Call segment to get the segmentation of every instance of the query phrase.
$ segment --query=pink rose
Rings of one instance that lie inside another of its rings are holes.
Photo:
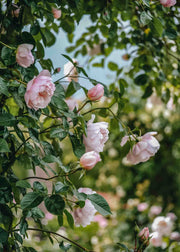
[[[159,215],[161,213],[162,209],[162,207],[154,205],[154,207],[153,205],[150,209],[150,216],[153,215]]]
[[[99,84],[98,84],[92,88],[88,91],[87,96],[91,101],[96,101],[100,99],[104,94],[104,89],[103,85]]]
[[[98,153],[103,151],[104,145],[108,139],[108,133],[109,135],[108,127],[108,123],[104,122],[100,122],[94,123],[93,122],[95,118],[95,114],[94,116],[93,114],[91,120],[88,121],[87,126],[87,136],[83,135],[83,142],[85,146],[86,150],[86,152],[93,151],[97,152]]]
[[[136,143],[130,151],[127,156],[127,160],[132,164],[137,164],[141,162],[146,162],[150,157],[155,155],[155,154],[158,150],[160,148],[160,144],[159,143],[153,135],[158,134],[155,132],[151,132],[147,133],[141,137],[136,137],[136,138],[139,142]],[[122,146],[129,140],[136,140],[132,137],[134,136],[126,136],[122,138],[121,146]]]
[[[96,210],[92,204],[91,203],[89,199],[85,200],[85,206],[82,208],[74,208],[73,212],[72,213],[74,219],[75,225],[75,226],[79,227],[80,225],[84,227],[85,227],[91,223],[93,221]],[[79,188],[78,191],[79,193],[92,194],[96,192],[94,191],[93,191],[89,188]]]
[[[80,164],[83,168],[87,170],[91,170],[99,161],[101,161],[100,155],[94,151],[90,151],[92,152],[88,152],[83,155],[80,159]]]
[[[98,222],[98,223],[101,228],[105,228],[108,224],[107,219],[101,215],[99,214],[94,216],[94,220],[92,221],[97,222]]]
[[[159,216],[155,218],[152,224],[152,230],[155,231],[156,231],[162,235],[169,236],[173,228],[173,223],[169,217]]]
[[[154,232],[150,234],[151,239],[150,240],[151,245],[155,247],[160,247],[162,244],[162,238],[161,234],[157,232]]]
[[[55,90],[55,86],[53,82],[52,81],[51,76],[48,70],[43,70],[38,76],[33,78],[32,80],[28,82],[26,91],[25,96],[25,101],[28,107],[32,109],[37,110],[40,108],[45,108],[50,102]]]
[[[171,221],[175,221],[177,218],[177,217],[173,212],[169,212],[169,214],[168,212],[166,216],[170,218]]]
[[[61,16],[61,10],[55,9],[57,8],[52,8],[52,12],[55,19],[59,19]]]
[[[139,212],[143,212],[144,211],[148,208],[148,204],[145,202],[138,204],[137,208]]]
[[[160,0],[160,3],[165,7],[170,7],[175,5],[176,4],[176,0]]]
[[[149,237],[149,228],[148,227],[144,227],[140,232],[138,235],[142,240],[147,240]]]
[[[170,238],[171,240],[180,241],[180,233],[178,232],[172,232],[170,236]]]
[[[16,62],[21,66],[25,68],[29,67],[30,65],[34,63],[34,58],[31,52],[32,48],[33,50],[33,45],[29,44],[22,44],[18,46],[16,54]]]
[[[64,75],[65,75],[67,80],[70,82],[73,80],[77,82],[78,80],[78,73],[76,68],[70,61],[64,65]],[[78,63],[76,59],[72,59],[74,63]]]

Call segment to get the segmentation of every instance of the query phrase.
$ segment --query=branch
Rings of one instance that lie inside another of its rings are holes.
[[[52,234],[60,237],[63,238],[63,239],[68,241],[81,249],[88,252],[95,252],[93,251],[88,249],[82,246],[76,242],[64,236],[52,231],[40,229],[38,228],[28,228],[27,230],[31,231],[35,231],[44,232],[48,234]],[[15,232],[20,231],[20,229],[16,229],[11,231],[9,232]]]
[[[44,180],[46,181],[51,180],[58,177],[63,177],[68,176],[77,172],[78,171],[82,170],[82,168],[77,168],[79,169],[72,170],[71,172],[64,174],[60,175],[60,174],[47,178],[39,177],[35,176],[27,177],[21,180],[35,179]]]

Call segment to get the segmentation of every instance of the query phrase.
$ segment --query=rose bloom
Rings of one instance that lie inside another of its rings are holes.
[[[172,232],[170,236],[170,238],[171,240],[180,241],[180,233],[178,232]]]
[[[144,227],[140,232],[138,235],[142,240],[147,240],[149,237],[149,231],[148,227]]]
[[[152,136],[157,134],[157,132],[151,132],[147,133],[141,137],[135,137],[140,141],[136,143],[130,151],[127,156],[127,160],[132,164],[137,164],[141,162],[146,162],[150,157],[155,155],[155,154],[158,150],[160,146],[159,142],[156,139],[156,138]],[[129,140],[129,136],[125,136],[122,140],[121,145],[122,146]],[[134,140],[133,137],[134,136],[130,136],[131,139]]]
[[[55,19],[59,19],[61,16],[61,10],[55,9],[57,8],[52,8],[52,12]]]
[[[162,235],[169,236],[171,232],[173,227],[173,223],[169,217],[159,216],[155,218],[152,224],[152,230],[155,231],[156,231]]]
[[[155,247],[160,247],[162,244],[162,238],[161,234],[157,232],[154,232],[150,234],[150,238],[151,236],[150,241],[151,245]]]
[[[108,123],[104,122],[100,122],[94,123],[93,122],[95,118],[95,115],[92,115],[92,118],[88,121],[87,126],[87,136],[83,135],[83,142],[85,146],[86,150],[86,152],[93,151],[97,152],[98,153],[103,151],[104,145],[108,139],[108,133],[109,135],[108,127]]]
[[[85,202],[85,206],[83,208],[77,207],[79,208],[74,208],[72,214],[74,219],[75,225],[75,226],[79,227],[80,225],[84,227],[85,227],[91,223],[93,221],[95,213],[97,212],[96,210],[90,201],[91,200],[86,199]],[[94,194],[96,192],[94,191],[93,191],[89,188],[79,188],[78,191],[80,193],[90,194]]]
[[[70,61],[64,65],[64,75],[65,75],[67,80],[70,82],[72,80],[76,81],[77,83],[78,79],[78,73],[76,68]],[[75,63],[78,63],[76,59],[73,59],[74,64]]]
[[[92,152],[88,152],[83,155],[80,159],[80,164],[83,168],[87,170],[91,170],[99,161],[101,161],[100,155],[94,151],[90,151]]]
[[[30,65],[34,63],[34,57],[31,52],[32,48],[33,50],[33,45],[31,44],[22,44],[18,46],[16,54],[16,62],[21,66],[25,68],[29,67]]]
[[[176,0],[160,0],[160,3],[165,7],[170,7],[175,5],[176,4]]]
[[[170,218],[171,221],[175,221],[177,218],[177,217],[173,212],[169,212],[169,214],[168,212],[166,216]]]
[[[52,81],[51,76],[48,70],[44,70],[40,72],[40,74],[36,77],[35,77],[30,81],[28,82],[26,91],[25,96],[25,101],[28,107],[32,109],[37,110],[40,108],[45,108],[50,102],[55,90],[55,86],[53,82]]]
[[[104,94],[104,89],[103,85],[99,84],[98,84],[92,88],[88,91],[87,96],[91,101],[95,101],[100,100],[100,99]]]
[[[145,202],[138,204],[137,208],[139,212],[143,212],[144,211],[148,208],[148,204]]]
[[[150,210],[150,215],[159,215],[161,213],[162,209],[162,207],[161,206],[157,206],[155,205],[151,207]]]

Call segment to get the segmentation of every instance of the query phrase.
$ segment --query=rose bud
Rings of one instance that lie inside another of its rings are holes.
[[[98,84],[92,88],[88,91],[87,96],[91,101],[96,101],[100,99],[104,94],[104,89],[103,85],[99,84]]]
[[[38,76],[33,78],[32,80],[28,82],[26,91],[25,96],[25,101],[28,107],[32,109],[37,110],[40,108],[45,108],[50,102],[55,90],[55,86],[53,82],[52,81],[51,76],[48,70],[43,70]]]
[[[80,164],[83,168],[87,170],[91,170],[99,161],[101,161],[100,155],[94,151],[90,151],[92,152],[88,152],[83,155],[80,159]]]
[[[140,232],[138,235],[141,239],[142,240],[148,240],[149,236],[149,231],[148,227],[144,227]]]
[[[22,44],[18,46],[16,54],[16,62],[21,66],[25,68],[29,67],[30,65],[34,63],[34,57],[31,52],[32,48],[33,50],[33,45],[31,44]]]
[[[61,10],[55,9],[57,8],[52,8],[52,12],[55,19],[59,19],[61,16]]]

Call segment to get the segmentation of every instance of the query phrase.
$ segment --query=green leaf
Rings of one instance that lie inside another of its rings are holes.
[[[5,139],[0,138],[0,150],[1,154],[3,152],[10,152],[10,150],[8,144]]]
[[[68,15],[67,15],[63,18],[65,19],[61,19],[61,26],[65,32],[66,31],[67,33],[71,33],[69,34],[73,33],[74,29],[75,29],[74,20],[73,18]]]
[[[50,138],[60,138],[58,139],[63,140],[67,135],[67,131],[63,130],[65,129],[59,128],[53,128],[55,129],[51,129],[50,134]]]
[[[152,19],[152,15],[151,17],[150,13],[148,13],[145,11],[143,11],[140,16],[140,20],[141,22],[144,26],[148,24],[148,22],[149,24]]]
[[[149,78],[148,75],[144,74],[140,74],[142,75],[138,75],[134,80],[135,84],[140,86],[144,85],[148,82]]]
[[[27,227],[28,229],[28,224],[25,218],[23,217],[20,222],[20,232],[23,236],[24,235],[26,234]]]
[[[61,182],[60,181],[56,183],[55,186],[55,191],[56,193],[60,193],[67,192],[69,188],[69,186],[65,185]]]
[[[59,215],[62,214],[62,210],[63,211],[65,207],[65,203],[63,199],[60,195],[53,195],[49,197],[46,197],[44,201],[46,207],[49,212],[55,215]]]
[[[152,96],[150,95],[154,92],[153,91],[151,84],[150,86],[147,86],[144,93],[142,97],[144,100],[144,98],[148,98],[150,96]]]
[[[127,246],[121,243],[117,243],[118,246],[122,249],[123,249],[123,252],[125,249],[125,252],[129,252],[129,249],[126,247]]]
[[[24,180],[20,180],[16,182],[16,186],[18,187],[25,188],[31,188],[31,187],[30,183]]]
[[[81,139],[79,139],[74,135],[70,135],[70,139],[72,144],[74,154],[79,158],[85,153],[85,148],[84,144],[79,140]]]
[[[0,114],[0,126],[14,126],[16,122],[16,121],[15,117],[8,113],[2,113],[4,114]]]
[[[144,4],[148,7],[150,6],[150,0],[142,0]]]
[[[71,228],[73,229],[74,227],[74,220],[72,215],[65,209],[64,212],[67,218],[68,223]]]
[[[21,44],[26,43],[24,44],[28,43],[26,44],[31,44],[35,46],[36,44],[36,43],[32,35],[30,34],[32,33],[26,32],[22,32],[21,37]]]
[[[21,235],[20,235],[16,232],[14,232],[14,236],[17,241],[21,244],[23,243],[23,239],[22,239]]]
[[[81,89],[81,87],[79,83],[74,81],[73,79],[68,86],[66,93],[66,98],[71,96],[77,91],[80,89]]]
[[[40,218],[44,218],[45,216],[44,212],[40,209],[40,208],[36,207],[31,210],[33,217]]]
[[[43,36],[44,40],[43,41],[45,45],[46,46],[50,47],[51,46],[55,43],[56,39],[56,38],[52,32],[51,33],[50,29],[46,28],[41,28],[41,31],[44,37]]]
[[[67,59],[74,65],[74,63],[72,59],[67,55],[63,54],[60,54]]]
[[[58,214],[58,223],[60,227],[63,226],[63,214],[62,212],[59,216]]]
[[[163,26],[159,18],[154,17],[150,24],[150,29],[151,27],[152,33],[154,33],[156,35],[161,37],[163,32]]]
[[[35,181],[33,184],[34,191],[35,190],[41,192],[45,192],[46,188],[45,186],[38,181]]]
[[[0,95],[1,93],[7,96],[9,95],[7,86],[7,82],[2,78],[0,76]]]
[[[8,239],[8,237],[9,235],[7,231],[0,227],[0,243],[5,243]]]
[[[62,240],[59,245],[59,248],[63,251],[67,252],[71,247],[73,245],[70,244],[64,245],[64,243]]]
[[[16,61],[15,57],[14,50],[11,49],[4,46],[2,49],[1,53],[1,57],[5,65],[8,66],[14,64]]]
[[[37,192],[29,192],[31,193],[27,193],[22,199],[20,204],[22,209],[29,209],[33,208],[37,206],[43,201],[44,197],[43,195]]]
[[[97,211],[104,216],[110,215],[111,213],[110,207],[109,206],[107,202],[101,195],[97,194],[89,194],[91,195],[87,195],[87,197],[91,202],[94,206]]]
[[[109,62],[108,64],[108,68],[112,71],[117,71],[118,69],[118,65],[117,64],[113,62]]]

